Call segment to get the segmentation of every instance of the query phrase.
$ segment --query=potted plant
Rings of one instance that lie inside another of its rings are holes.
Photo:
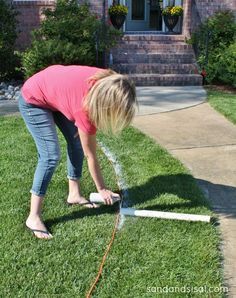
[[[128,13],[128,7],[124,5],[118,4],[114,4],[109,7],[108,11],[112,25],[117,29],[119,30],[123,25],[125,20]]]
[[[178,23],[179,17],[183,15],[183,8],[180,6],[166,6],[162,11],[162,16],[163,14],[165,24],[167,27],[169,31],[169,32],[173,32],[173,30],[177,23]]]

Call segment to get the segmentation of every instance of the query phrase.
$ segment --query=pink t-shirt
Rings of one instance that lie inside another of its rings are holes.
[[[53,65],[37,73],[28,79],[24,84],[22,88],[22,94],[28,104],[29,103],[44,108],[50,109],[53,111],[59,111],[63,114],[70,120],[74,122],[76,126],[86,133],[91,134],[96,134],[96,128],[90,120],[88,115],[82,108],[83,100],[92,84],[88,82],[88,78],[89,78],[102,69],[94,67],[73,65],[69,66]]]

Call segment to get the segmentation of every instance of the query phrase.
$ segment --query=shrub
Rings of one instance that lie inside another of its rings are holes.
[[[14,73],[16,61],[16,57],[14,54],[14,46],[17,35],[16,32],[16,14],[12,7],[5,2],[4,0],[0,0],[0,67],[0,79],[8,79],[15,75]]]
[[[68,65],[72,64],[91,65],[96,65],[96,44],[95,40],[97,40],[97,48],[100,59],[103,52],[116,44],[116,38],[121,35],[118,31],[107,25],[102,23],[94,14],[90,13],[88,4],[78,5],[76,0],[59,0],[54,10],[45,10],[45,19],[41,24],[40,28],[36,30],[32,33],[32,45],[23,55],[23,70],[26,78],[32,75],[38,71],[52,64],[61,64]]]
[[[218,68],[219,76],[219,80],[234,87],[236,87],[236,42],[235,42],[229,46],[222,54],[219,59]]]
[[[225,51],[235,40],[235,33],[236,29],[235,18],[233,12],[229,11],[220,11],[205,21],[192,36],[192,38],[188,41],[195,46],[194,47],[197,56],[197,60],[201,68],[205,68],[207,74],[206,81],[209,83],[219,80],[219,58]]]

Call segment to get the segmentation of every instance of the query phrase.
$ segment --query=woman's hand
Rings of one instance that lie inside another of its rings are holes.
[[[104,189],[99,190],[99,193],[102,197],[105,202],[105,204],[110,205],[114,204],[113,203],[113,199],[111,198],[116,197],[120,195],[116,193],[113,193],[113,192],[109,190],[104,188]]]

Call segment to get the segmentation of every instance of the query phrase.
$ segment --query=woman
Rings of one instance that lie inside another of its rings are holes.
[[[69,192],[67,200],[68,204],[80,204],[90,208],[99,207],[82,197],[79,182],[82,171],[83,155],[87,158],[89,171],[98,191],[107,204],[111,204],[114,193],[106,188],[96,155],[96,130],[99,129],[104,132],[111,132],[115,134],[120,131],[130,123],[135,113],[136,99],[134,84],[127,77],[110,70],[106,70],[94,67],[73,65],[71,66],[53,65],[39,72],[28,79],[22,87],[22,95],[19,101],[19,109],[29,131],[34,139],[38,153],[38,163],[35,171],[31,193],[31,202],[30,213],[26,221],[26,226],[39,238],[49,239],[53,236],[48,232],[41,218],[42,204],[51,178],[60,158],[60,151],[56,129],[57,124],[67,142],[67,165]]]

